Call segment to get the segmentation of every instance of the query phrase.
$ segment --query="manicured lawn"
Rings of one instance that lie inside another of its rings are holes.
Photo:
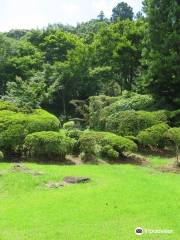
[[[5,172],[0,178],[0,240],[115,240],[154,239],[159,240],[171,239],[176,240],[180,239],[180,174],[162,173],[150,167],[144,167],[129,165],[90,165],[68,166],[25,164],[27,167],[43,171],[43,176],[34,176],[23,173],[14,173],[10,171],[11,164],[5,163],[0,163],[0,172]],[[81,176],[87,176],[91,178],[92,182],[86,184],[70,185],[60,189],[48,189],[44,188],[44,184],[50,180],[57,181],[68,175]],[[145,234],[139,237],[135,235],[134,230],[137,226],[148,229],[171,229],[175,232],[169,235],[159,234]]]

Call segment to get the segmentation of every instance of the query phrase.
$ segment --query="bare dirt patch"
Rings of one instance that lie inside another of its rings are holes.
[[[160,169],[161,171],[167,173],[168,172],[169,173],[173,173],[180,174],[180,167],[179,167],[175,164],[168,164],[170,165],[162,166]]]
[[[67,157],[67,161],[68,160],[74,164],[76,165],[80,165],[83,164],[83,163],[80,156],[68,155]]]

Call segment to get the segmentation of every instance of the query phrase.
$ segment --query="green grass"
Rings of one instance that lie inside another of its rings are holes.
[[[148,156],[147,158],[148,162],[149,160],[150,166],[157,168],[163,166],[165,166],[169,164],[173,164],[173,163],[175,160],[175,158],[166,158],[158,156]]]
[[[144,167],[129,165],[98,165],[63,166],[49,165],[25,164],[27,166],[34,169],[43,171],[43,176],[36,176],[20,173],[13,173],[9,170],[12,164],[0,163],[0,172],[4,171],[4,175],[0,176],[0,240],[118,240],[151,239],[162,240],[171,239],[176,240],[180,239],[180,175],[176,174],[164,173],[148,167]],[[57,181],[68,175],[81,176],[87,176],[91,178],[92,182],[86,184],[70,185],[60,189],[51,190],[44,188],[43,184],[50,180]],[[134,229],[138,226],[148,229],[171,229],[175,232],[170,235],[150,234],[152,235],[145,234],[140,237],[135,236]]]

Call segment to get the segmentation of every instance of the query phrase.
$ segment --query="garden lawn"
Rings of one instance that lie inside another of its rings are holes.
[[[0,170],[1,174],[0,179],[0,240],[115,240],[156,239],[161,240],[171,239],[176,240],[180,239],[180,174],[162,173],[150,167],[144,167],[129,165],[90,165],[68,166],[27,164],[23,164],[30,168],[41,171],[45,174],[38,176],[34,176],[23,173],[14,173],[10,170],[12,164],[4,163],[0,163]],[[85,184],[69,185],[59,189],[48,189],[43,186],[49,181],[58,181],[66,176],[87,176],[93,180],[89,183]],[[145,234],[141,236],[136,236],[134,232],[136,227],[140,227],[148,229],[172,229],[174,234]]]

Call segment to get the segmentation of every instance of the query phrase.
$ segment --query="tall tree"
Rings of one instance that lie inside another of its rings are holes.
[[[133,15],[134,15],[132,7],[130,7],[127,3],[123,2],[119,3],[118,4],[114,9],[113,7],[112,14],[112,21],[115,22],[119,19],[120,20],[124,20],[128,19],[132,20],[133,19]]]
[[[75,36],[69,33],[61,32],[63,31],[55,30],[57,31],[53,31],[44,38],[42,43],[40,45],[41,49],[45,52],[45,60],[49,63],[53,63],[56,61],[65,61],[67,58],[67,52],[72,49],[75,48],[76,42],[77,40]]]
[[[144,61],[147,67],[147,71],[145,75],[145,85],[149,91],[153,93],[157,99],[163,100],[168,104],[180,106],[180,54],[180,23],[179,19],[180,13],[180,5],[178,0],[165,0],[161,1],[157,0],[145,0],[144,3],[144,8],[147,15],[147,20],[146,49],[144,53]]]
[[[105,15],[103,11],[102,10],[98,16],[98,18],[100,21],[104,21],[105,17]]]
[[[8,65],[9,59],[9,58],[15,54],[16,50],[15,45],[16,47],[16,41],[7,37],[3,34],[0,34],[0,95],[2,95],[5,93],[6,85],[7,81],[12,77],[10,76],[14,75],[14,73],[10,71],[10,69]]]

